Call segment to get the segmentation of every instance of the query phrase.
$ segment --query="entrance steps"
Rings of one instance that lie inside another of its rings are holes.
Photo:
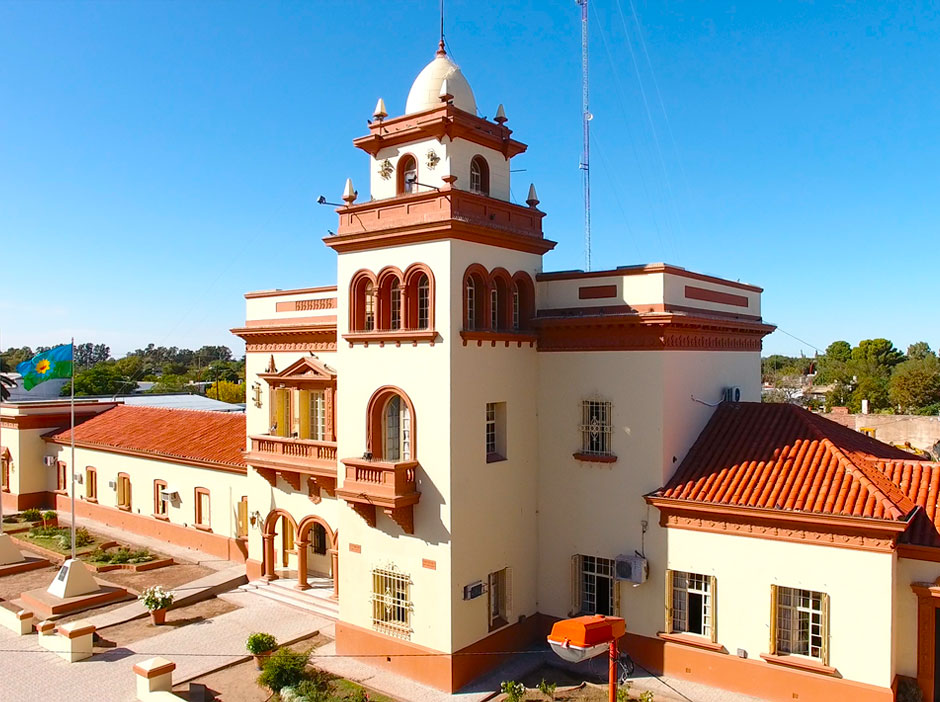
[[[307,590],[299,590],[295,588],[296,580],[290,579],[279,579],[271,581],[261,580],[252,581],[239,587],[239,590],[256,594],[332,620],[337,620],[339,616],[339,605],[338,600],[332,599],[333,591],[332,581],[328,579],[310,578],[309,583],[312,587]]]

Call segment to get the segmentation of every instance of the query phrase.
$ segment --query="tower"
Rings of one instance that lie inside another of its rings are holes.
[[[338,410],[340,474],[336,494],[351,507],[340,515],[340,621],[337,625],[337,652],[393,652],[389,665],[438,687],[455,690],[497,661],[488,657],[453,655],[471,647],[474,652],[503,651],[507,641],[524,639],[536,613],[536,474],[538,453],[535,398],[537,367],[534,329],[535,277],[541,270],[541,256],[556,244],[542,237],[542,213],[533,187],[524,206],[510,202],[510,161],[527,147],[514,139],[501,104],[492,120],[478,116],[473,89],[441,44],[435,56],[413,82],[403,116],[388,118],[384,101],[379,99],[367,134],[353,142],[370,156],[370,198],[363,201],[348,187],[336,235],[323,241],[338,254],[337,364],[341,369]],[[446,655],[422,658],[418,674],[411,655],[430,650]]]

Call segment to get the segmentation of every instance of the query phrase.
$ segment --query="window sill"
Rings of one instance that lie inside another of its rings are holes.
[[[530,347],[534,346],[538,339],[537,335],[531,332],[523,331],[511,331],[461,330],[460,334],[464,346],[467,346],[469,341],[476,341],[476,346],[482,346],[483,342],[490,342],[490,347],[495,347],[498,342],[503,342],[505,347],[509,347],[510,343],[515,343],[517,347],[521,347],[523,343],[527,343]]]
[[[794,668],[800,670],[835,677],[842,677],[834,667],[824,665],[819,661],[795,655],[783,655],[767,654],[761,653],[760,657],[767,662],[771,664]]]
[[[486,457],[486,462],[489,463],[501,462],[507,460],[507,458],[497,453],[488,453]]]
[[[706,637],[687,633],[669,633],[661,632],[657,634],[658,638],[669,642],[721,653],[727,653],[727,649],[721,644],[715,643]]]
[[[618,457],[614,455],[598,454],[580,452],[576,452],[572,455],[576,460],[584,462],[605,463],[613,463],[617,461]]]
[[[64,489],[57,489],[53,491],[55,495],[69,496],[68,495],[68,491]]]
[[[117,508],[121,511],[127,512],[131,512],[131,506],[127,505],[118,505]]]
[[[351,347],[358,342],[367,347],[371,343],[376,343],[381,347],[388,343],[393,344],[397,347],[403,343],[411,343],[414,347],[420,342],[429,342],[432,347],[438,339],[438,333],[433,329],[423,329],[419,330],[387,330],[365,331],[354,331],[343,335],[343,339],[347,341]]]
[[[205,532],[211,533],[212,531],[211,527],[206,525],[196,523],[198,524],[193,524],[193,526],[198,530]]]
[[[98,502],[97,498],[87,497],[83,497],[82,500],[89,503],[93,504],[97,504]]]
[[[169,522],[169,518],[167,515],[157,514],[152,514],[152,517],[158,520],[162,521]]]

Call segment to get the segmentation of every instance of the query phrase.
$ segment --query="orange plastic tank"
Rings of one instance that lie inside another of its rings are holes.
[[[551,634],[547,638],[554,652],[563,659],[572,662],[579,662],[606,652],[611,641],[618,639],[625,634],[625,622],[623,618],[600,615],[589,615],[560,621],[554,623]]]

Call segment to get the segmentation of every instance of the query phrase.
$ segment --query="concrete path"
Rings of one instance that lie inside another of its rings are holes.
[[[233,589],[247,581],[244,565],[236,565],[224,570],[216,571],[202,578],[186,583],[170,591],[174,594],[174,607],[190,604]],[[140,601],[134,601],[126,606],[96,615],[86,617],[98,630],[148,615],[148,611]]]
[[[249,657],[243,646],[247,636],[254,631],[268,631],[285,643],[307,637],[330,625],[329,621],[307,615],[299,616],[296,609],[270,600],[236,592],[219,596],[243,608],[195,624],[171,630],[127,646],[99,654],[88,660],[72,664],[39,647],[36,634],[20,637],[5,629],[0,629],[0,689],[3,700],[67,699],[71,702],[129,702],[135,699],[135,677],[132,669],[134,664],[158,654],[176,663],[174,682],[181,682],[198,677]]]

